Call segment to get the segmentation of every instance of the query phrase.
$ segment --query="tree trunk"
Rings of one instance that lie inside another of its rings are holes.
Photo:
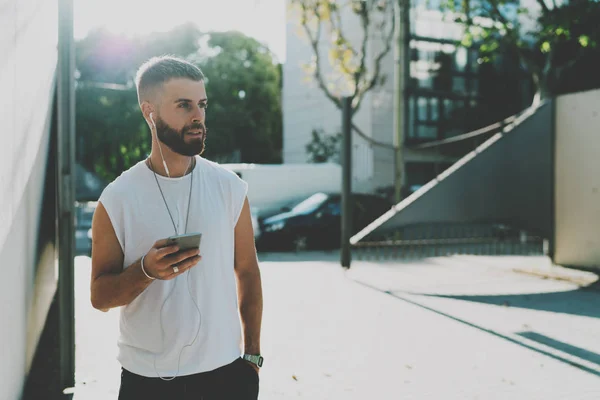
[[[550,77],[548,74],[544,74],[541,76],[538,74],[532,74],[535,90],[535,94],[533,99],[532,106],[536,107],[540,105],[544,100],[551,98],[553,95],[550,85],[551,86],[549,81]]]

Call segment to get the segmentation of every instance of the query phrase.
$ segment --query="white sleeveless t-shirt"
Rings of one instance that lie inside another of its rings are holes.
[[[180,178],[168,178],[156,175],[172,217],[170,216],[152,171],[142,162],[135,165],[106,187],[99,200],[107,211],[124,254],[124,268],[128,267],[149,251],[156,241],[175,235],[174,222],[179,234],[183,234],[187,220],[187,233],[202,232],[200,251],[202,258],[198,264],[173,280],[155,280],[131,303],[120,308],[120,328],[118,360],[124,368],[136,374],[148,377],[162,377],[181,376],[210,371],[232,362],[242,354],[242,336],[234,269],[234,230],[247,195],[247,184],[234,173],[197,155],[196,165],[192,173]],[[189,218],[187,213],[191,181],[192,186]]]

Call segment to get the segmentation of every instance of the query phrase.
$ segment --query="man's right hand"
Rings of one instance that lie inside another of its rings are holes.
[[[197,264],[202,258],[199,254],[199,249],[192,249],[179,252],[179,248],[175,245],[167,246],[167,239],[163,239],[156,242],[144,258],[144,269],[148,275],[154,278],[162,280],[170,280],[180,275]],[[178,267],[178,272],[174,272],[174,267]]]

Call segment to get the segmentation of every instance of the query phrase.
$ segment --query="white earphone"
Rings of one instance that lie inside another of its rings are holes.
[[[156,130],[157,131],[156,125],[153,119],[153,115],[152,111],[149,115],[151,121],[153,126],[154,126],[154,130],[156,133],[156,137],[159,148],[160,153],[163,164],[164,167],[168,177],[170,178],[170,174],[165,160],[162,152],[162,148],[160,144],[160,140],[158,138]]]
[[[199,307],[191,292],[190,283],[189,278],[190,272],[188,269],[187,274],[187,282],[188,292],[198,312],[199,320],[198,328],[195,336],[192,342],[182,347],[179,355],[178,362],[177,371],[175,375],[169,378],[162,377],[157,369],[156,364],[156,354],[154,357],[154,368],[157,375],[161,380],[166,381],[170,381],[176,378],[179,374],[179,367],[182,354],[184,349],[193,345],[197,339],[198,335],[199,335],[202,322],[202,315]],[[156,137],[164,167],[168,177],[170,178],[170,174],[165,160],[163,156],[162,149],[158,135],[156,125],[153,119],[153,113],[150,113],[149,116],[153,126],[156,133]],[[169,294],[163,303],[159,315],[161,325],[161,329],[164,335],[161,316],[163,307],[173,291],[177,282],[176,280],[169,293]],[[190,164],[188,164],[188,169],[191,162],[191,158],[190,160]]]

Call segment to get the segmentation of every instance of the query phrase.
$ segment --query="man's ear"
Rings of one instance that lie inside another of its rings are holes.
[[[146,101],[142,102],[141,107],[142,113],[144,118],[149,125],[151,127],[155,125],[154,122],[155,113],[153,105]]]

